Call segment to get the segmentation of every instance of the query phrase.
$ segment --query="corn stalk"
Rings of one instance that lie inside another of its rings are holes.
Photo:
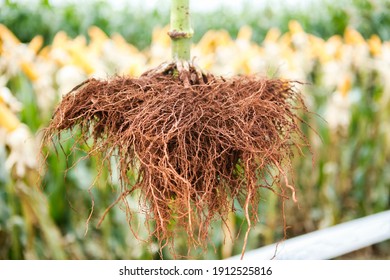
[[[175,61],[179,60],[190,61],[190,52],[193,34],[193,31],[191,27],[190,16],[189,0],[172,0],[171,5],[170,31],[168,33],[171,39],[172,43],[172,57]]]

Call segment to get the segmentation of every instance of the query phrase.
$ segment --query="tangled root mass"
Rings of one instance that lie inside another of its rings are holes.
[[[193,65],[186,69],[178,69],[176,64],[171,64],[163,69],[154,69],[145,73],[140,78],[116,77],[106,80],[89,79],[67,94],[59,105],[45,134],[45,139],[50,140],[63,131],[79,127],[82,136],[80,140],[94,139],[90,154],[96,151],[103,153],[107,162],[115,154],[119,159],[118,167],[123,190],[122,198],[139,188],[141,195],[140,202],[148,220],[156,223],[150,234],[158,239],[161,245],[170,244],[179,228],[186,231],[190,244],[204,246],[207,239],[211,221],[218,219],[225,220],[229,211],[242,211],[249,225],[253,225],[258,219],[259,188],[269,188],[284,199],[291,196],[295,201],[295,192],[287,178],[291,166],[292,148],[307,143],[300,129],[300,119],[297,114],[297,109],[306,110],[301,96],[295,89],[295,83],[279,79],[267,79],[254,76],[240,76],[226,78],[200,73]],[[127,176],[128,170],[136,170],[136,181],[131,183]]]

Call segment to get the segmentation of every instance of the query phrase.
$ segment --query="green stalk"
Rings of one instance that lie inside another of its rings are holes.
[[[172,56],[173,60],[181,60],[190,61],[190,52],[192,40],[193,32],[190,21],[190,17],[189,0],[172,0],[171,5],[171,18],[170,23],[171,29],[168,33],[171,39],[172,43]]]

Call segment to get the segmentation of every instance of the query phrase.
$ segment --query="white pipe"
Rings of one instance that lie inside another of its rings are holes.
[[[261,248],[246,252],[244,256],[244,260],[265,260],[269,259],[290,260],[320,260],[331,259],[368,246],[390,239],[390,210],[354,220],[331,227],[306,234],[281,242],[277,247],[277,243],[270,245]],[[239,259],[241,256],[234,256],[229,259]]]

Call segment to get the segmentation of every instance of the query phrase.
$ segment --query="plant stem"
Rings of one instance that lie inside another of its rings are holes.
[[[192,40],[193,32],[190,21],[190,17],[189,0],[171,0],[171,19],[170,21],[171,29],[168,33],[172,41],[172,58],[175,60],[183,60],[190,61],[190,52]]]

